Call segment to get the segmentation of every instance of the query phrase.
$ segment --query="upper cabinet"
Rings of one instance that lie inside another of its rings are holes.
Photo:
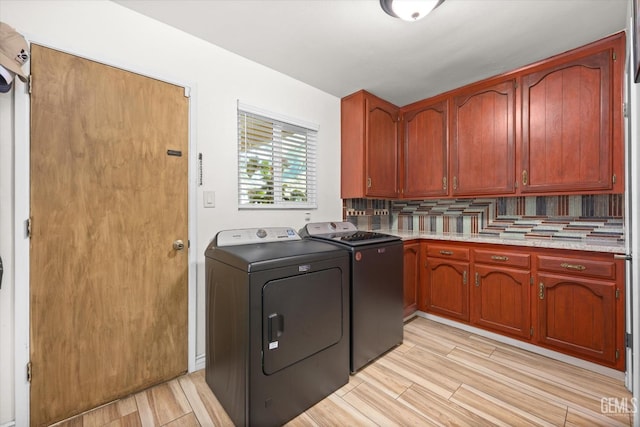
[[[398,156],[400,152],[399,147],[399,108],[365,91],[360,91],[342,99],[341,108],[341,169],[342,173],[341,184],[341,198],[397,198],[399,194]]]
[[[423,198],[436,196],[440,197],[447,196],[448,190],[448,104],[446,99],[442,100],[419,104],[405,111],[402,122],[404,139],[403,154],[404,168],[402,195],[406,198]]]
[[[622,84],[624,75],[625,43],[623,32],[594,43],[510,72],[399,108],[364,91],[359,92],[342,99],[342,198],[368,197],[420,199],[429,198],[524,195],[600,194],[624,192],[624,146]]]
[[[511,194],[515,192],[514,182],[515,158],[515,81],[511,79],[495,84],[473,86],[452,97],[451,150],[451,196],[497,195]]]
[[[625,54],[623,37],[618,36],[551,60],[531,70],[522,76],[522,154],[521,193],[608,192],[622,192],[624,171],[622,156],[621,108],[622,104],[621,80]]]

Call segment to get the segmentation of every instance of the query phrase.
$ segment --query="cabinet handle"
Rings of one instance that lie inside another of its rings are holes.
[[[454,176],[453,179],[453,189],[456,190],[457,190],[458,185],[457,180],[457,176]]]
[[[442,181],[443,183],[443,187],[442,185],[443,190],[447,190],[447,178],[445,177],[443,177]]]
[[[479,273],[477,271],[475,274],[475,286],[478,287],[479,287],[480,283]]]
[[[587,268],[583,265],[578,264],[574,264],[562,263],[561,266],[562,267],[566,269],[576,270],[581,271],[583,271]]]
[[[367,188],[371,188],[372,184],[372,182],[370,177],[368,177],[367,180]]]
[[[543,283],[541,281],[539,284],[539,299],[542,300],[544,299],[544,293],[545,287]]]
[[[445,250],[441,250],[438,252],[442,255],[446,255],[449,256],[453,255],[453,252],[451,251]]]
[[[467,270],[463,271],[463,285],[466,285],[467,283],[467,271],[465,271]]]
[[[528,185],[528,175],[527,170],[523,170],[522,175],[522,185],[524,186]]]
[[[492,255],[491,258],[492,260],[501,261],[507,261],[510,259],[506,256]]]

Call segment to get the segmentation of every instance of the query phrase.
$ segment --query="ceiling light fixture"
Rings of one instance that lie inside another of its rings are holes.
[[[391,16],[407,21],[416,21],[423,18],[444,1],[445,0],[380,0],[380,5],[385,12]]]

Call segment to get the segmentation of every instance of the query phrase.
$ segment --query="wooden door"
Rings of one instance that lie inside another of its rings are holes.
[[[610,365],[616,365],[616,283],[612,282],[544,273],[539,273],[537,293],[538,301],[538,309],[539,339],[542,344],[585,359]]]
[[[448,121],[447,100],[433,103],[412,109],[404,114],[404,163],[403,198],[418,198],[444,196],[448,195],[448,154],[447,131]]]
[[[613,162],[614,154],[612,113],[613,109],[613,52],[608,49],[599,53],[529,74],[522,78],[523,113],[522,118],[522,193],[537,192],[577,192],[610,190],[613,186]]]
[[[454,97],[452,109],[451,154],[451,195],[461,196],[489,194],[494,195],[515,193],[515,81],[509,80],[488,87],[482,86],[469,92]]]
[[[174,250],[173,241],[181,240],[187,245],[188,169],[188,101],[183,88],[33,44],[32,48],[31,145],[30,353],[32,368],[31,397],[31,425],[41,425],[64,418],[184,373],[187,369],[187,340],[188,250]]]
[[[519,338],[529,339],[531,323],[530,306],[530,272],[526,271],[502,267],[475,264],[471,303],[471,322],[477,325]]]
[[[468,277],[469,263],[436,258],[427,258],[426,269],[426,303],[426,310],[431,313],[440,314],[455,319],[462,320],[468,322],[470,317],[469,308],[469,298]]]
[[[404,261],[403,275],[404,291],[404,295],[403,316],[405,317],[416,312],[418,305],[418,291],[420,263],[420,243],[417,241],[404,243],[404,253],[403,257]]]
[[[398,144],[399,112],[398,108],[391,104],[378,98],[371,96],[366,99],[367,112],[366,123],[365,149],[367,181],[366,195],[372,197],[386,197],[395,198],[398,194],[398,154],[399,148]]]

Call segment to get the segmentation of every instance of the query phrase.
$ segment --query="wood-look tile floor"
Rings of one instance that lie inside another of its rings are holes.
[[[631,402],[631,395],[619,380],[570,365],[422,318],[415,318],[405,324],[403,344],[383,356],[350,378],[349,383],[290,422],[287,427],[310,426],[417,426],[436,425],[481,426],[488,425],[517,426],[532,425],[559,426],[632,425],[633,415],[622,412],[624,402]],[[230,420],[205,382],[203,370],[181,377],[59,423],[56,427],[127,426],[232,426]]]

